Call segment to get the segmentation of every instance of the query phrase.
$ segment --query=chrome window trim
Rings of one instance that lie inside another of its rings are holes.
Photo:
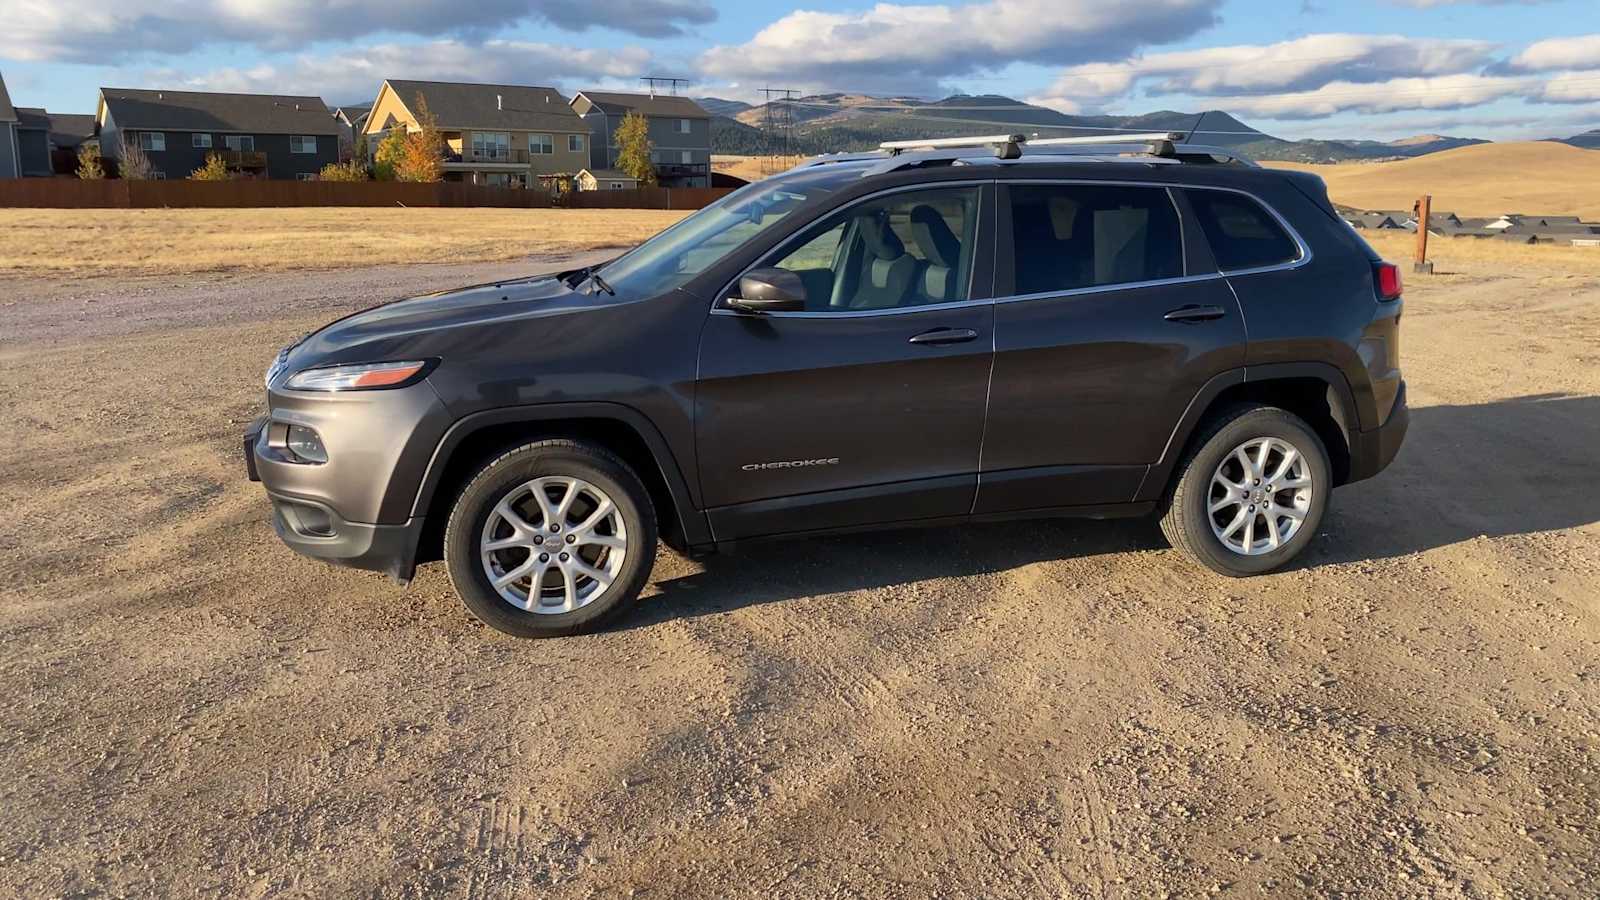
[[[1199,190],[1220,191],[1242,195],[1255,202],[1271,215],[1296,244],[1300,254],[1297,259],[1281,263],[1241,269],[1225,270],[1219,268],[1219,273],[1225,277],[1239,276],[1296,269],[1309,264],[1313,258],[1313,253],[1309,245],[1300,234],[1274,206],[1257,195],[1241,189],[1209,186],[1182,186],[1186,190]]]
[[[995,298],[994,302],[998,304],[1058,298],[1068,298],[1092,294],[1096,294],[1198,283],[1224,279],[1224,273],[1216,272],[1137,282],[1130,282],[1053,291],[1013,295]]]
[[[742,317],[811,318],[840,319],[903,314],[916,312],[946,310],[995,303],[994,298],[972,299],[936,304],[879,309],[875,310],[779,312],[749,313],[727,308],[724,304],[732,289],[746,273],[762,267],[760,263],[785,250],[807,232],[811,226],[835,214],[880,197],[909,191],[934,190],[950,187],[980,187],[995,184],[993,179],[928,182],[887,188],[859,197],[847,204],[836,208],[799,229],[770,250],[753,264],[742,271],[717,292],[713,300],[709,314]],[[978,213],[980,227],[982,212],[981,203]]]

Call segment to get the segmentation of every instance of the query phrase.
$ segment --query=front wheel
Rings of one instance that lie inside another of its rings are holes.
[[[566,440],[546,440],[519,447],[490,462],[463,488],[450,515],[445,538],[445,556],[452,583],[465,606],[486,625],[518,637],[549,637],[589,632],[620,615],[636,600],[652,568],[656,543],[656,524],[648,492],[630,467],[601,448]]]
[[[1173,546],[1183,550],[1212,570],[1232,578],[1260,574],[1280,567],[1299,554],[1315,535],[1331,495],[1331,468],[1323,442],[1302,419],[1280,408],[1237,407],[1212,422],[1180,465],[1179,478],[1160,523],[1163,531]]]

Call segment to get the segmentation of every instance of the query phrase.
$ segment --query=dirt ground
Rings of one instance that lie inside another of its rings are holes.
[[[1152,523],[1046,521],[805,540],[692,563],[663,552],[638,614],[605,635],[521,643],[473,623],[433,564],[409,588],[295,556],[274,539],[262,490],[244,480],[238,434],[262,403],[261,371],[284,340],[376,299],[524,270],[520,263],[289,274],[0,280],[0,744],[0,895],[592,897],[1497,896],[1600,896],[1600,273],[1551,270],[1533,257],[1412,278],[1403,328],[1414,426],[1398,462],[1378,479],[1339,490],[1322,535],[1293,570],[1241,582],[1214,577],[1163,545]]]

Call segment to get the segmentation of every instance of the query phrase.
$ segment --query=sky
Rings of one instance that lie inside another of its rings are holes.
[[[985,0],[943,3],[806,0],[795,6],[718,0],[0,0],[0,69],[15,105],[93,113],[99,86],[307,94],[334,104],[370,102],[384,77],[546,85],[571,93],[582,88],[638,89],[641,74],[689,79],[685,94],[757,101],[762,87],[937,98],[956,93],[1005,95],[1072,113],[1222,110],[1279,137],[1393,139],[1426,132],[1505,140],[1567,136],[1600,127],[1600,0]]]

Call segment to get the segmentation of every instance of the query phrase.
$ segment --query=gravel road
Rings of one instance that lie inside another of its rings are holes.
[[[1241,582],[1216,578],[1165,547],[1152,523],[1046,521],[805,540],[692,563],[663,551],[637,615],[605,635],[522,643],[472,623],[435,564],[408,587],[294,556],[274,539],[262,490],[244,480],[237,435],[261,405],[260,374],[277,346],[336,315],[401,293],[504,277],[528,266],[499,264],[203,278],[0,280],[0,684],[0,896],[1094,897],[1130,895],[1600,896],[1600,277],[1525,269],[1466,271],[1414,280],[1403,327],[1414,426],[1400,460],[1377,480],[1339,490],[1322,535],[1294,570]]]

